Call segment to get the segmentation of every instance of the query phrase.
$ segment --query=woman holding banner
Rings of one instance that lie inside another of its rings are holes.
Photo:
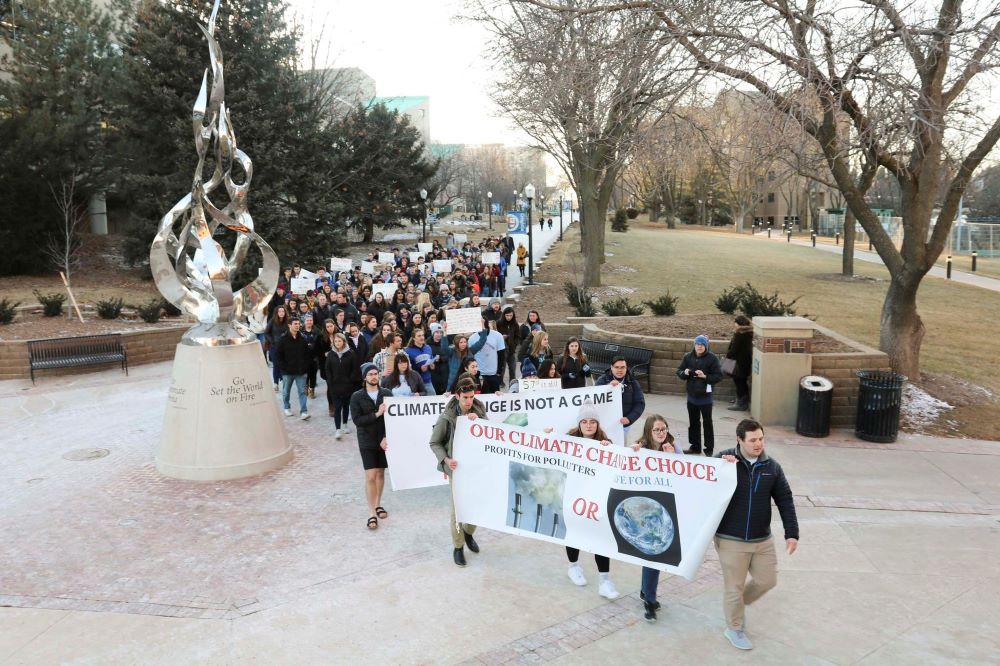
[[[562,388],[567,389],[585,387],[587,378],[591,376],[591,369],[587,362],[587,355],[583,352],[578,338],[572,336],[567,342],[562,355],[556,365],[560,374]]]
[[[571,430],[567,434],[571,436],[595,440],[606,446],[611,445],[611,441],[600,425],[598,412],[593,403],[588,400],[581,406],[577,426]],[[606,556],[594,555],[600,579],[598,591],[600,596],[610,599],[615,599],[620,595],[609,577],[610,567],[610,559]],[[583,571],[578,562],[580,553],[579,549],[566,546],[566,551],[569,562],[568,575],[571,581],[578,586],[585,586],[587,582]]]
[[[646,418],[641,437],[630,447],[635,451],[645,448],[652,450],[681,455],[680,448],[674,445],[675,440],[664,417],[658,414],[652,414]],[[656,622],[656,613],[660,608],[661,604],[657,601],[656,596],[660,571],[649,567],[643,567],[640,597],[644,601],[645,619],[650,622]]]

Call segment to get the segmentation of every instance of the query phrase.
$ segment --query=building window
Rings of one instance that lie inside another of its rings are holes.
[[[770,203],[774,203],[775,201],[775,193],[772,192],[767,194],[767,202]]]

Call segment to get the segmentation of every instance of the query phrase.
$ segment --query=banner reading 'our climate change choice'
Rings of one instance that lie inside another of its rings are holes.
[[[693,578],[736,487],[736,465],[715,459],[631,449],[552,432],[547,433],[479,419],[459,418],[455,436],[453,457],[460,462],[454,473],[453,488],[458,520],[487,528],[573,547],[597,554]]]

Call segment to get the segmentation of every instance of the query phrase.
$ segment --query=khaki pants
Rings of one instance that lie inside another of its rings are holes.
[[[744,606],[753,603],[777,584],[777,560],[773,537],[761,542],[747,542],[725,539],[715,536],[714,541],[719,558],[724,578],[724,608],[727,626],[740,631],[743,627]],[[747,573],[752,579],[747,583]]]
[[[458,523],[456,513],[454,499],[454,495],[452,492],[451,515],[451,532],[454,548],[465,548],[465,542],[464,534],[473,535],[477,526],[470,524],[462,524]],[[451,483],[451,478],[449,475],[449,483]]]

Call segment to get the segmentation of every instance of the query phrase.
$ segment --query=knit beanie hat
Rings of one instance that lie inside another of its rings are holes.
[[[362,378],[365,378],[368,373],[372,370],[377,370],[377,366],[374,364],[369,362],[363,364],[360,368],[360,374]]]
[[[599,414],[596,407],[594,405],[590,400],[586,400],[582,405],[577,420],[578,423],[588,419],[599,420]]]
[[[525,357],[522,363],[521,372],[522,377],[533,377],[537,376],[538,371],[536,367],[529,357]]]
[[[707,349],[709,345],[709,340],[707,336],[703,335],[698,335],[694,340],[694,345],[699,345],[697,344],[704,345]]]

